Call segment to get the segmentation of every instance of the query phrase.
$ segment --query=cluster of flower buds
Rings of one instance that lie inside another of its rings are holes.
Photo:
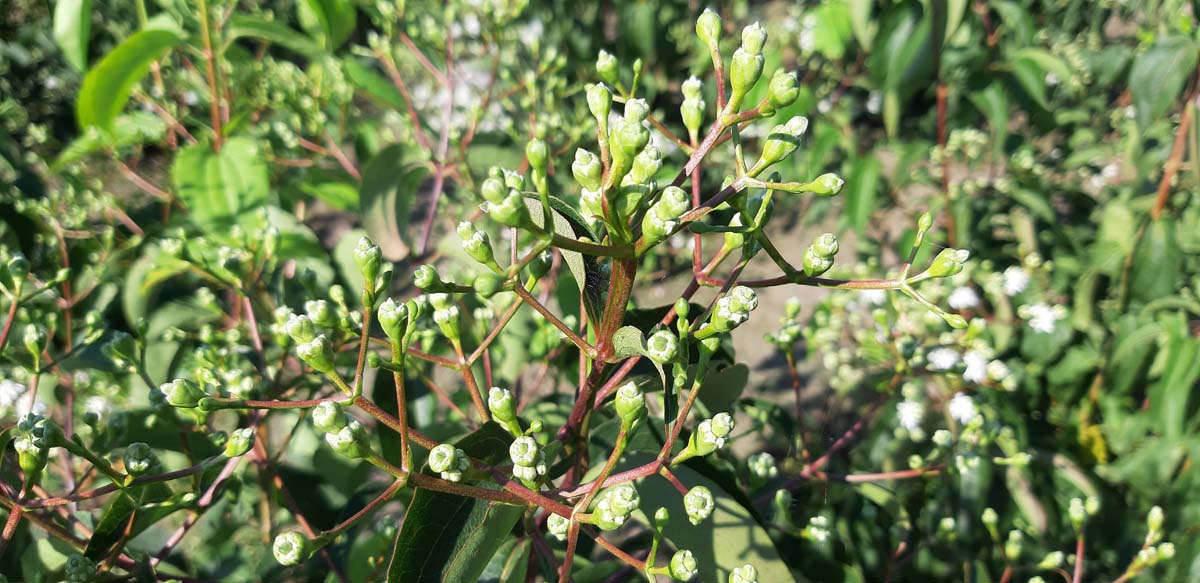
[[[640,503],[640,497],[632,483],[625,482],[604,490],[596,499],[595,507],[591,516],[591,521],[603,531],[613,531],[623,525],[628,518]]]
[[[430,469],[439,473],[442,479],[453,482],[461,481],[464,472],[471,467],[470,460],[466,453],[452,445],[443,443],[436,446],[430,451],[428,463]]]
[[[249,452],[253,448],[256,437],[255,429],[248,427],[235,429],[229,437],[225,445],[223,454],[227,457],[232,458],[239,457]]]
[[[775,457],[766,451],[749,456],[747,460],[748,467],[752,476],[758,480],[765,481],[774,478],[778,475],[778,470]]]
[[[277,535],[272,546],[272,550],[276,561],[282,565],[287,566],[297,565],[310,555],[309,542],[300,532],[289,531]]]
[[[1073,498],[1069,501],[1068,510],[1068,517],[1072,526],[1076,532],[1081,533],[1088,518],[1097,514],[1100,508],[1100,501],[1098,497],[1090,496],[1085,500],[1078,498]]]
[[[622,426],[628,433],[646,416],[646,403],[644,394],[634,381],[628,381],[617,389],[614,399],[616,411],[621,420]]]
[[[825,273],[833,266],[835,257],[839,250],[839,241],[833,233],[824,233],[816,238],[803,255],[803,269],[807,277],[816,277]]]
[[[669,330],[662,329],[653,333],[647,338],[646,345],[646,355],[653,361],[659,364],[665,364],[674,361],[678,354],[679,344],[679,340],[677,335]]]
[[[735,422],[729,413],[721,412],[709,419],[702,421],[691,435],[687,446],[672,460],[671,465],[676,465],[687,459],[704,456],[724,447],[735,426]]]
[[[735,52],[731,60],[729,76],[731,88],[726,113],[733,113],[738,111],[743,100],[757,82],[762,74],[765,63],[763,51],[767,36],[766,30],[756,22],[743,29],[741,37],[741,45]]]
[[[570,525],[570,519],[556,514],[551,513],[547,517],[546,523],[548,532],[558,540],[562,541],[566,540]]]
[[[73,554],[67,560],[64,567],[64,571],[67,583],[90,583],[97,580],[97,566],[92,560],[81,554]]]
[[[695,141],[703,123],[706,104],[701,95],[702,82],[694,76],[683,82],[681,89],[683,96],[681,107],[681,116],[691,138]]]
[[[715,501],[710,489],[704,486],[695,486],[688,491],[684,497],[684,506],[690,522],[694,525],[698,525],[705,520],[710,517],[715,507]]]
[[[434,308],[433,319],[445,337],[453,343],[458,343],[460,339],[460,310],[449,295],[444,293],[429,294],[430,305]]]
[[[652,205],[643,218],[642,223],[642,229],[644,240],[642,248],[648,248],[664,240],[678,228],[680,217],[690,208],[690,202],[685,191],[675,186],[670,186],[663,190],[658,200]]]
[[[717,334],[729,332],[748,320],[750,312],[757,308],[758,304],[757,294],[750,288],[743,286],[736,286],[724,296],[718,300],[708,322],[697,331],[697,337],[703,339]]]
[[[758,571],[753,565],[749,564],[744,565],[733,569],[730,574],[728,579],[728,583],[758,583]]]
[[[698,562],[691,551],[686,549],[676,551],[671,558],[668,567],[668,573],[674,579],[681,581],[688,581],[695,577],[698,573]]]
[[[364,457],[369,453],[370,449],[367,436],[364,429],[358,421],[348,417],[339,405],[328,400],[317,405],[312,411],[312,418],[314,426],[323,433],[326,443],[336,452],[351,459],[359,459]]]
[[[139,476],[147,474],[156,469],[159,465],[159,461],[156,454],[148,444],[143,442],[136,442],[127,446],[122,458],[126,472],[132,476]]]
[[[531,489],[537,489],[539,480],[546,475],[547,469],[545,455],[535,438],[531,436],[525,435],[514,440],[509,449],[510,458],[513,463],[513,475],[520,480],[527,487]]]
[[[27,413],[17,424],[14,442],[14,448],[18,454],[19,465],[25,474],[27,484],[37,484],[48,461],[49,448],[58,445],[58,428],[53,421],[35,413]]]

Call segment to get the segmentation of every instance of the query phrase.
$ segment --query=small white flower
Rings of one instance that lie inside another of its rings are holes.
[[[978,384],[987,379],[988,358],[980,351],[973,350],[966,353],[963,358],[966,368],[963,374],[963,378],[966,382]]]
[[[866,108],[869,113],[873,115],[876,115],[880,113],[883,99],[881,91],[872,91],[869,95],[866,104]]]
[[[822,114],[826,114],[832,110],[833,104],[831,100],[827,99],[823,99],[818,102],[818,111]]]
[[[183,99],[184,103],[188,106],[195,106],[199,102],[199,98],[196,92],[192,91],[186,91],[183,95]]]
[[[1002,273],[1003,286],[1005,293],[1010,296],[1014,296],[1024,291],[1027,287],[1030,279],[1028,273],[1024,268],[1017,266],[1011,266]]]
[[[923,404],[917,401],[905,400],[897,404],[897,418],[899,425],[910,432],[919,430],[924,416],[924,408]]]
[[[977,307],[980,303],[980,298],[974,289],[970,287],[964,286],[955,289],[950,295],[948,299],[948,303],[951,308],[958,310],[967,309]]]
[[[97,418],[102,419],[110,413],[112,409],[112,404],[105,398],[101,396],[96,395],[86,398],[84,407],[86,413],[93,413]]]
[[[1054,332],[1057,322],[1063,315],[1061,306],[1050,306],[1044,303],[1038,303],[1025,307],[1022,311],[1024,312],[1023,316],[1027,318],[1030,328],[1037,332],[1048,334]]]
[[[8,379],[0,380],[0,408],[13,407],[26,391],[25,385]]]
[[[1045,76],[1045,84],[1049,86],[1057,86],[1060,82],[1059,77],[1053,73],[1047,73]]]
[[[1006,363],[1000,360],[993,360],[987,364],[986,370],[987,378],[995,382],[1001,382],[1006,380],[1010,376],[1010,371]]]
[[[964,393],[959,393],[952,398],[949,404],[949,415],[961,424],[966,424],[975,419],[978,414],[975,404],[972,398]]]
[[[950,348],[943,347],[932,350],[928,353],[927,358],[930,370],[949,370],[959,363],[961,356],[958,352]]]

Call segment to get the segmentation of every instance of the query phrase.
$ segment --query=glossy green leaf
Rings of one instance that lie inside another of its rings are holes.
[[[97,127],[112,133],[114,121],[124,108],[135,86],[148,72],[152,63],[169,50],[185,41],[179,32],[166,28],[146,28],[125,39],[89,71],[82,84],[77,98],[76,107],[77,120],[81,128]]]
[[[90,36],[92,0],[56,0],[54,8],[53,31],[55,40],[67,62],[78,71],[86,71],[88,61],[88,44]]]
[[[415,202],[420,195],[420,189],[427,175],[427,170],[422,166],[406,166],[405,147],[400,144],[394,144],[380,151],[365,165],[359,191],[359,207],[365,229],[375,243],[380,246],[385,257],[391,260],[397,260],[408,255],[412,234],[409,228],[410,215]]]
[[[476,582],[495,554],[505,543],[511,531],[524,512],[524,507],[418,489],[410,504],[402,527],[397,537],[387,575],[388,583],[463,582]],[[455,444],[469,455],[490,464],[498,464],[508,460],[508,449],[513,437],[495,423],[489,422]],[[484,488],[496,489],[500,487],[490,480],[475,485]]]
[[[1151,122],[1162,117],[1179,96],[1187,81],[1195,71],[1198,53],[1198,44],[1190,38],[1176,35],[1161,38],[1145,52],[1135,58],[1129,77],[1129,86],[1138,125],[1144,130]]]
[[[237,137],[226,140],[218,153],[209,144],[195,144],[179,151],[170,170],[176,193],[187,207],[193,222],[205,229],[215,231],[235,223],[241,214],[264,207],[270,195],[269,169],[257,143],[249,138]]]

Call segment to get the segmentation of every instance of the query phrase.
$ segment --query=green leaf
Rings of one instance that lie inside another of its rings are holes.
[[[354,29],[356,24],[356,13],[354,5],[347,0],[303,0],[296,4],[302,21],[310,23],[314,22],[320,27],[306,26],[311,33],[320,32],[319,36],[323,38],[326,48],[335,49],[347,40]]]
[[[703,384],[698,397],[709,411],[726,411],[739,398],[746,387],[749,379],[749,369],[746,365],[738,363],[717,371],[710,370],[703,380]]]
[[[380,246],[385,257],[391,260],[397,260],[406,256],[410,251],[405,236],[410,234],[409,221],[413,206],[428,172],[422,166],[406,166],[405,145],[393,144],[377,153],[365,166],[359,192],[359,206],[364,228],[375,243]]]
[[[635,356],[646,355],[646,350],[645,339],[641,331],[634,326],[623,326],[613,334],[612,341],[616,358],[624,358]]]
[[[199,226],[211,232],[234,223],[244,212],[261,208],[267,202],[270,193],[269,170],[257,143],[249,138],[236,137],[226,140],[218,153],[208,144],[194,144],[180,151],[177,155],[171,169],[172,180],[177,194],[189,210],[191,219]]]
[[[519,540],[515,538],[509,538],[498,553],[497,552],[489,563],[479,579],[479,583],[523,583],[531,551],[530,543],[528,538]]]
[[[107,132],[112,132],[114,121],[124,108],[135,86],[148,72],[152,63],[169,50],[182,43],[184,39],[179,32],[166,28],[146,28],[132,35],[123,41],[90,70],[82,83],[76,103],[77,120],[81,128],[98,127]]]
[[[410,504],[402,527],[397,537],[387,576],[388,583],[461,582],[476,582],[492,558],[508,539],[512,529],[524,512],[524,507],[421,489],[417,489]],[[458,442],[456,446],[471,456],[493,465],[507,461],[511,436],[496,423],[489,422]],[[498,490],[498,485],[489,480],[475,486]]]
[[[1196,67],[1197,59],[1197,43],[1190,38],[1176,35],[1162,38],[1135,59],[1129,77],[1129,86],[1138,125],[1143,131],[1154,120],[1161,118],[1177,99]]]
[[[351,184],[344,182],[329,181],[316,183],[305,182],[300,187],[304,192],[321,200],[338,210],[349,211],[359,207],[359,191]]]
[[[66,146],[51,166],[51,170],[56,172],[65,166],[80,160],[89,155],[109,148],[117,149],[161,140],[166,130],[166,125],[158,115],[144,111],[133,111],[117,117],[111,135],[97,130],[86,131]]]
[[[678,548],[691,550],[699,563],[699,571],[704,574],[704,581],[725,581],[732,569],[751,562],[758,570],[760,582],[787,583],[795,581],[767,532],[748,510],[717,483],[705,477],[690,467],[682,466],[671,469],[681,482],[689,488],[699,485],[709,488],[714,497],[715,507],[711,516],[699,525],[693,525],[687,520],[682,497],[668,481],[659,479],[649,479],[639,482],[637,486],[641,499],[641,511],[633,515],[643,523],[661,507],[666,507],[674,518],[665,528],[665,538]],[[628,456],[627,462],[636,464],[650,461],[649,456]]]
[[[138,505],[128,494],[122,492],[112,500],[94,531],[84,552],[86,556],[94,561],[107,557],[124,538],[126,529],[133,518]]]
[[[870,0],[846,0],[849,7],[850,22],[854,37],[865,51],[870,52],[874,38],[878,28],[877,21],[872,18],[872,11],[875,3]]]
[[[1104,206],[1100,216],[1096,239],[1091,249],[1091,261],[1093,266],[1101,272],[1111,276],[1117,275],[1123,267],[1126,259],[1134,250],[1136,227],[1135,217],[1128,205],[1121,201],[1114,201]]]
[[[558,249],[575,281],[583,293],[590,321],[598,321],[602,303],[602,295],[607,289],[607,281],[595,257],[564,249]],[[554,233],[574,240],[585,236],[593,241],[599,240],[579,213],[572,207],[557,197],[550,196],[549,200],[553,211]],[[526,193],[525,202],[534,224],[541,228],[544,219],[541,202],[537,195]]]
[[[232,42],[240,38],[257,38],[283,47],[296,53],[311,59],[315,59],[328,56],[327,52],[308,37],[297,31],[281,23],[263,18],[259,16],[239,14],[231,17],[229,26],[226,32],[226,42]]]
[[[92,0],[57,0],[55,4],[53,23],[53,36],[66,61],[79,72],[87,70],[88,44],[90,36]]]
[[[1160,220],[1150,223],[1138,244],[1134,255],[1131,273],[1131,297],[1135,300],[1146,302],[1170,295],[1184,283],[1181,273],[1184,257],[1176,241],[1175,235],[1174,220],[1165,217]]]
[[[874,203],[879,186],[881,169],[880,164],[876,157],[868,153],[858,158],[852,162],[847,177],[846,208],[843,220],[845,224],[862,233],[868,222],[874,209]]]
[[[384,105],[396,109],[402,109],[406,107],[402,96],[394,84],[372,69],[363,64],[358,59],[344,59],[343,64],[346,75],[351,83]]]
[[[1174,324],[1167,327],[1168,339],[1165,348],[1166,357],[1163,372],[1158,382],[1149,389],[1148,394],[1152,411],[1157,420],[1156,425],[1164,434],[1168,441],[1175,442],[1183,436],[1186,422],[1195,406],[1192,397],[1197,382],[1200,378],[1200,342],[1190,337],[1189,326],[1181,314],[1171,318]]]

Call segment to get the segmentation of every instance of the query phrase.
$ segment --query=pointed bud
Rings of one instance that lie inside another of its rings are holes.
[[[835,174],[831,173],[826,173],[809,183],[809,191],[818,196],[830,196],[837,195],[842,189],[845,181]]]
[[[346,427],[348,423],[348,418],[340,406],[335,403],[328,401],[324,401],[313,408],[311,416],[315,427],[319,430],[325,433],[335,433]]]
[[[718,48],[722,30],[722,21],[720,16],[715,11],[706,8],[702,14],[698,17],[696,25],[696,33],[699,38],[710,50],[714,50]]]
[[[608,120],[611,111],[612,97],[610,90],[603,84],[592,84],[587,87],[587,100],[590,111],[597,122],[602,134],[607,134]]]
[[[354,250],[354,259],[369,289],[374,293],[374,287],[380,272],[380,268],[382,257],[382,253],[380,247],[374,245],[368,237],[362,236],[358,242]]]
[[[494,418],[504,422],[512,422],[516,420],[517,416],[514,402],[511,391],[498,387],[491,387],[488,396],[488,406]]]
[[[937,278],[949,277],[957,274],[962,271],[963,265],[970,255],[969,251],[965,250],[959,250],[947,248],[942,250],[934,259],[926,272],[930,277]]]
[[[618,75],[617,70],[618,66],[616,58],[602,48],[599,52],[596,63],[596,70],[598,75],[602,80],[611,85],[617,85]]]
[[[617,390],[615,398],[615,407],[624,427],[628,430],[636,423],[645,417],[646,411],[646,404],[644,394],[634,381],[628,381]]]
[[[208,396],[205,392],[190,381],[186,379],[175,379],[175,380],[162,384],[159,389],[164,396],[167,403],[173,406],[183,408],[193,408],[198,405],[199,400]]]
[[[770,105],[775,109],[779,109],[789,106],[797,100],[799,94],[798,81],[795,73],[786,71],[779,69],[773,75],[768,88],[768,97]]]
[[[594,191],[598,191],[601,185],[602,177],[602,166],[600,160],[596,155],[585,149],[581,148],[576,150],[575,157],[572,167],[572,172],[577,182],[585,189]]]
[[[256,436],[255,431],[249,427],[235,429],[230,436],[224,448],[224,455],[229,458],[239,457],[247,453],[254,445]]]
[[[382,302],[377,310],[377,318],[381,327],[390,340],[394,343],[402,342],[407,322],[408,314],[407,305],[395,302],[392,298],[388,297]]]
[[[463,250],[474,260],[488,267],[496,265],[493,249],[488,236],[484,233],[475,229],[469,221],[463,221],[458,225],[457,232],[462,241]]]
[[[684,99],[681,105],[681,116],[685,125],[691,134],[698,134],[703,122],[706,104],[701,95],[702,84],[700,80],[693,76],[683,83],[682,88]]]
[[[425,264],[416,268],[413,273],[413,280],[416,287],[424,291],[437,291],[445,288],[446,285],[433,265]]]
[[[794,116],[784,124],[776,125],[768,135],[763,147],[759,160],[746,173],[751,176],[757,176],[771,166],[784,160],[793,154],[799,146],[801,136],[806,132],[808,125],[808,119],[802,116]]]
[[[328,374],[334,372],[333,359],[334,357],[332,348],[324,334],[320,334],[308,342],[298,345],[296,349],[297,354],[302,360],[316,371]]]

